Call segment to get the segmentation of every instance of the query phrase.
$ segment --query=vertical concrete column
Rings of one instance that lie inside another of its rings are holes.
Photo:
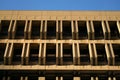
[[[38,63],[41,64],[42,62],[42,43],[38,44],[40,45],[39,48],[38,60]]]
[[[14,49],[13,44],[14,43],[11,43],[10,48],[9,54],[8,57],[8,64],[11,64],[12,62],[13,54],[13,49],[14,51],[13,47]]]
[[[63,31],[62,20],[60,20],[60,40],[64,39],[63,38],[63,34],[62,36]]]
[[[99,80],[97,76],[95,79],[95,80]]]
[[[43,56],[43,65],[47,64],[46,63],[46,43],[44,43],[44,47]]]
[[[115,56],[112,45],[111,43],[109,44],[111,52],[112,64],[115,65]]]
[[[94,51],[93,46],[90,42],[89,45],[89,50],[90,60],[90,64],[93,65],[96,63],[94,61],[96,60],[92,57],[94,57]]]
[[[95,60],[94,58],[95,64],[96,66],[98,64],[97,55],[96,47],[94,43],[93,44],[94,56]]]
[[[113,80],[116,80],[116,77],[113,77]]]
[[[108,22],[109,21],[104,22],[107,24],[105,24],[106,26],[108,35],[108,39],[112,38],[111,37],[110,34],[111,36],[110,31],[111,33],[110,28]]]
[[[75,20],[75,24],[76,32],[76,40],[78,40],[78,22],[79,21]]]
[[[56,20],[56,39],[58,40],[59,39],[59,35],[58,30],[59,32],[58,27],[58,20]]]
[[[59,58],[60,50],[57,42],[56,44],[56,63],[58,66],[59,62]]]
[[[79,66],[80,62],[80,52],[79,47],[79,43],[76,44],[77,54],[76,53],[77,57],[77,63]]]
[[[26,75],[25,80],[28,80],[28,77]]]
[[[42,39],[43,35],[43,20],[41,20],[41,24],[40,35],[40,39]]]
[[[1,20],[0,21],[0,33],[2,28]]]
[[[73,64],[76,65],[77,63],[77,55],[76,57],[77,52],[75,48],[76,45],[74,44],[76,43],[72,43],[72,47],[73,51],[72,49],[73,53],[72,51],[73,55]]]
[[[21,57],[21,63],[22,65],[25,64],[25,56],[27,52],[26,53],[27,49],[27,43],[24,43],[23,45]]]
[[[110,47],[106,42],[105,47],[106,52],[108,63],[108,65],[112,65],[112,61],[113,63],[111,52]]]
[[[119,33],[119,38],[120,36],[120,22],[118,20],[117,22],[117,26]]]
[[[45,77],[38,77],[38,80],[45,80]]]
[[[91,77],[91,80],[95,80],[94,77]]]
[[[28,37],[28,26],[29,28],[28,24],[29,26],[29,21],[27,19],[25,22],[24,35],[24,39],[27,39]]]
[[[44,30],[45,28],[44,35],[44,39],[48,39],[46,38],[47,36],[47,20],[45,20],[45,26]]]
[[[64,64],[63,63],[63,43],[60,43],[60,52],[61,50],[60,55],[60,65]]]
[[[89,21],[87,21],[87,26],[88,38],[89,40],[92,39],[93,34],[92,31],[91,26],[91,22]]]
[[[30,50],[30,43],[27,44],[26,57],[25,55],[26,61],[27,66],[29,64],[29,60]]]
[[[31,19],[28,25],[28,39],[31,39],[31,35],[32,29],[32,21]]]
[[[108,77],[108,80],[114,80],[110,77]]]
[[[12,36],[12,29],[14,24],[14,20],[11,20],[10,23],[8,30],[8,38],[9,40]]]
[[[108,39],[108,34],[106,25],[105,21],[102,21],[102,27],[104,38],[104,39]]]
[[[12,39],[16,38],[15,37],[16,31],[16,25],[17,21],[15,20],[12,31]]]
[[[91,27],[92,35],[92,39],[95,39],[95,33],[93,23],[93,21],[91,21]]]
[[[10,48],[9,44],[11,43],[7,43],[4,55],[4,64],[8,64],[8,57]]]
[[[81,80],[80,77],[74,77],[73,80]]]
[[[75,21],[72,20],[71,23],[72,34],[72,38],[73,40],[76,39],[75,32],[76,34],[75,29]]]

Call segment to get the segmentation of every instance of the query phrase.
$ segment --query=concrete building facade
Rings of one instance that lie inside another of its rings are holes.
[[[120,80],[120,11],[0,11],[0,80]]]

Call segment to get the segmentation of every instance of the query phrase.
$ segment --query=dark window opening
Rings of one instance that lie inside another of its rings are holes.
[[[62,27],[63,25],[62,29],[63,27],[63,32],[62,30],[63,34],[63,39],[72,39],[72,32],[71,25],[71,21],[63,21]]]
[[[1,40],[2,39],[8,38],[8,31],[10,23],[10,20],[2,20],[1,23],[0,36]]]
[[[41,21],[32,21],[32,25],[31,36],[32,39],[39,39],[40,37],[40,31],[41,25]]]
[[[72,44],[63,44],[63,64],[65,65],[69,65],[73,64],[73,55]]]
[[[90,65],[90,58],[89,51],[88,44],[79,44],[80,56],[80,64],[83,65]]]
[[[38,76],[30,76],[29,75],[28,80],[38,80]]]
[[[94,28],[95,32],[95,39],[103,39],[104,37],[102,27],[102,25],[101,21],[93,21]]]
[[[23,44],[16,43],[14,44],[13,45],[13,57],[12,64],[17,65],[17,64],[21,64],[21,57]]]
[[[98,65],[107,65],[107,57],[105,49],[105,45],[103,44],[96,44],[97,57],[98,59],[97,58],[98,62]]]
[[[56,76],[51,76],[53,75],[49,76],[51,75],[47,76],[46,75],[45,80],[56,80]]]
[[[120,80],[120,76],[119,76],[115,78],[117,79],[115,80]]]
[[[0,64],[3,64],[4,60],[4,56],[6,45],[5,43],[0,43]]]
[[[106,75],[101,75],[97,78],[100,80],[108,80],[108,76]]]
[[[20,20],[16,22],[16,33],[15,38],[18,39],[24,39],[24,31],[25,25],[25,21]]]
[[[55,65],[56,63],[56,45],[51,43],[48,43],[46,46],[46,64],[51,65]]]
[[[80,76],[81,80],[91,80],[91,76],[89,75],[81,75],[81,78]]]
[[[78,33],[79,39],[87,39],[88,38],[87,29],[86,21],[78,21]]]
[[[12,76],[11,75],[10,80],[20,80],[20,76],[16,75],[18,76]]]
[[[47,21],[47,39],[56,39],[56,21]]]
[[[115,21],[108,21],[111,33],[110,32],[111,36],[111,39],[119,39],[119,32],[117,26],[117,22]]]
[[[113,49],[115,57],[115,65],[120,65],[120,44],[113,44],[112,47],[113,45]]]
[[[71,75],[65,75],[63,78],[63,80],[73,80],[73,76]]]
[[[37,44],[31,43],[30,46],[30,54],[29,59],[30,57],[29,62],[30,65],[34,65],[38,64],[38,60],[39,50],[39,44]]]

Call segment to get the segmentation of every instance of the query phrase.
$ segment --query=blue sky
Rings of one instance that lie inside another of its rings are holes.
[[[120,10],[120,0],[0,0],[0,10]]]

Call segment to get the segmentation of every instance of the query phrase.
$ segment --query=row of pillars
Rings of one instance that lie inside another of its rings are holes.
[[[8,39],[15,39],[17,26],[17,24],[16,26],[17,20],[11,20],[10,23],[8,31]],[[27,20],[25,21],[24,34],[24,39],[31,39],[32,29],[32,20]],[[55,25],[56,29],[56,34],[55,38],[58,39],[62,40],[63,38],[63,20],[57,20],[56,23],[56,27]],[[91,21],[87,20],[86,23],[87,31],[88,39],[95,39],[95,32],[94,28],[93,21]],[[104,36],[104,39],[111,39],[111,31],[109,26],[108,21],[101,21],[102,28]],[[47,20],[41,20],[41,22],[40,26],[41,26],[39,31],[40,33],[40,39],[47,39],[47,25],[48,27],[47,22]],[[78,39],[78,33],[79,35],[78,26],[78,21],[76,20],[74,21],[73,19],[71,22],[71,29],[72,39]],[[120,24],[118,20],[116,23],[118,31],[119,31],[119,35],[120,33]],[[1,31],[1,26],[2,26],[0,22],[0,29]]]
[[[70,80],[86,80],[86,77],[85,78],[83,77],[82,79],[81,77],[73,77],[73,79],[70,79]],[[118,80],[118,79],[116,79],[116,77],[108,77],[108,78],[102,79],[102,80]],[[17,79],[17,80],[31,80],[30,78],[26,76],[26,77],[20,77],[20,79]],[[89,80],[101,80],[101,79],[99,79],[99,77],[91,77]],[[48,80],[45,77],[38,77],[38,79],[35,79],[35,80]],[[8,77],[3,77],[3,79],[2,80],[11,80],[11,77],[8,76]],[[63,77],[56,77],[56,80],[64,80],[64,78]],[[34,80],[32,79],[32,80]],[[49,79],[48,79],[49,80]],[[66,79],[65,79],[66,80]],[[87,80],[88,80],[88,79]]]
[[[72,53],[73,63],[75,65],[81,65],[80,57],[81,55],[80,50],[81,46],[80,48],[79,43],[74,43],[70,44],[67,44],[72,46],[72,51],[71,49]],[[13,53],[14,47],[14,43],[7,43],[4,55],[4,64],[12,64],[13,55],[16,55],[14,54]],[[96,49],[96,44],[92,43],[89,43],[88,45],[89,53],[90,61],[90,65],[98,65],[98,55]],[[106,53],[104,53],[108,56],[106,57],[107,59],[107,64],[105,65],[115,65],[115,56],[111,42],[110,44],[105,43],[105,47],[104,48]],[[30,61],[29,62],[30,54],[30,43],[24,43],[22,48],[21,59],[21,64],[25,64],[28,65]],[[38,60],[38,64],[45,65],[46,63],[46,54],[47,56],[46,52],[47,48],[46,50],[46,43],[39,43],[38,46],[39,44]],[[56,46],[56,53],[55,51],[56,55],[55,53],[56,59],[56,65],[63,65],[64,61],[63,60],[64,57],[63,56],[64,52],[63,54],[63,47],[64,43],[57,43]]]

